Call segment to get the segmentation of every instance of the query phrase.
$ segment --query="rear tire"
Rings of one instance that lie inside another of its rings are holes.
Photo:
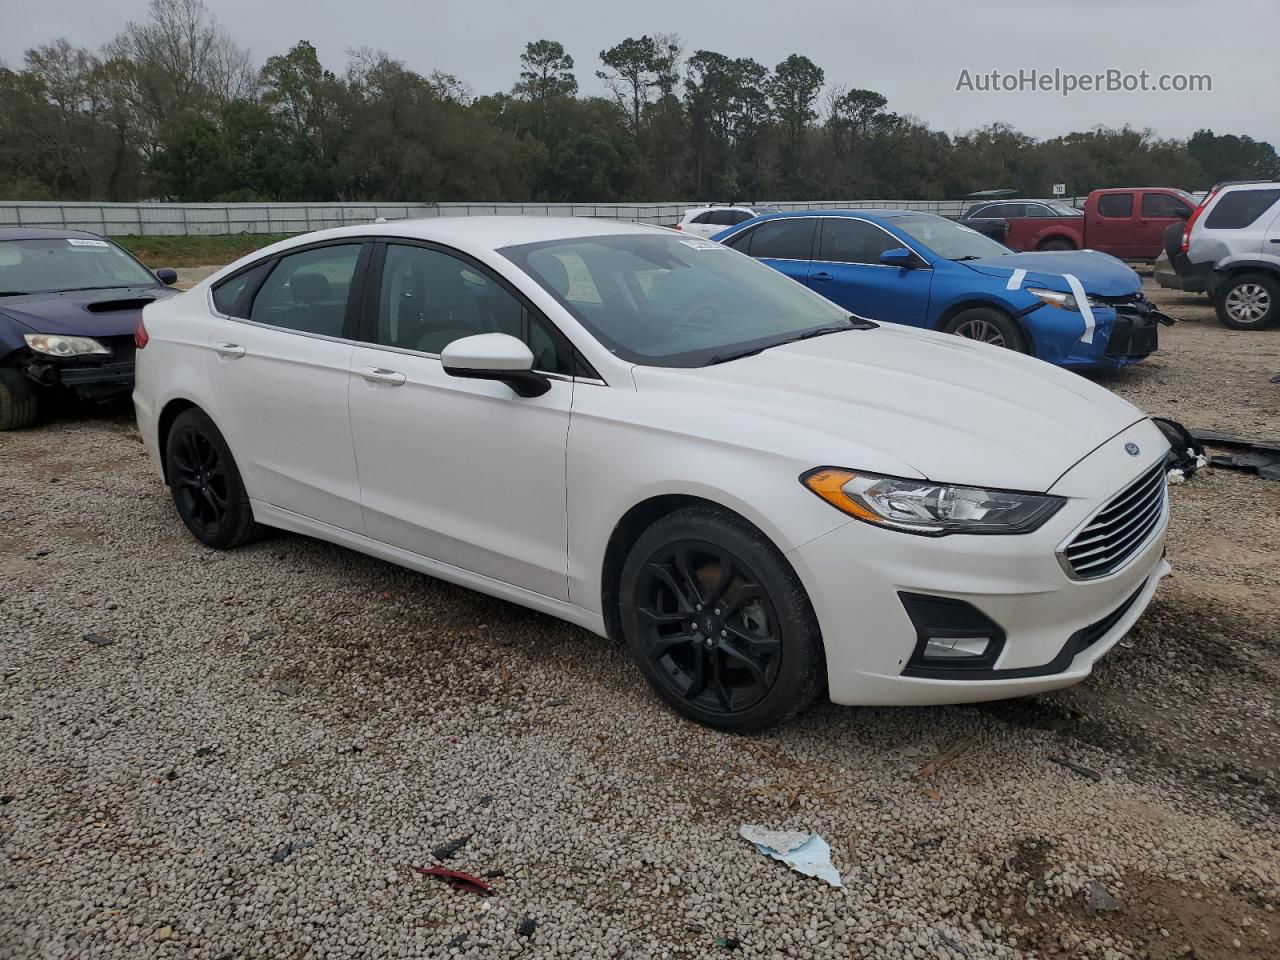
[[[230,549],[249,542],[261,535],[262,527],[254,521],[248,495],[228,445],[210,418],[198,408],[189,408],[176,418],[169,432],[166,444],[166,470],[172,495],[177,512],[193,536],[207,546],[217,549]]]
[[[10,367],[0,368],[0,431],[16,430],[28,427],[35,423],[38,415],[38,402],[34,384],[19,370]]]
[[[636,540],[623,567],[620,585],[620,616],[627,650],[658,695],[676,710],[699,723],[733,733],[751,733],[781,724],[806,708],[824,684],[826,671],[821,638],[815,614],[799,580],[776,547],[759,530],[727,511],[709,505],[685,507],[657,521]]]
[[[1043,241],[1037,246],[1037,251],[1070,251],[1076,249],[1075,244],[1065,238],[1051,238]]]
[[[1025,334],[1014,319],[998,309],[986,307],[976,307],[962,311],[944,325],[943,332],[1007,348],[1020,353],[1031,354],[1031,347]]]
[[[1217,291],[1214,300],[1219,319],[1226,327],[1237,330],[1259,330],[1275,325],[1280,318],[1280,279],[1265,273],[1243,273],[1230,277]]]

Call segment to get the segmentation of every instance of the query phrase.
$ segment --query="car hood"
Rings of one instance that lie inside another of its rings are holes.
[[[1142,279],[1122,261],[1108,254],[1090,250],[1066,251],[1026,252],[962,262],[961,265],[984,275],[1005,278],[1009,277],[1012,271],[1020,269],[1028,271],[1022,286],[1037,286],[1061,292],[1071,292],[1064,275],[1071,274],[1078,278],[1088,294],[1101,297],[1121,297],[1131,295],[1141,291]]]
[[[637,390],[661,389],[690,411],[685,423],[731,425],[743,440],[817,466],[829,465],[947,482],[1043,492],[1083,457],[1145,415],[1109,391],[1074,374],[1020,354],[957,337],[886,324],[875,330],[838,333],[769,349],[756,355],[708,367],[689,369],[637,367],[634,372]]]
[[[132,334],[141,316],[142,308],[149,303],[176,295],[178,291],[166,287],[145,285],[136,287],[34,294],[0,299],[0,313],[29,328],[31,332],[95,337]]]

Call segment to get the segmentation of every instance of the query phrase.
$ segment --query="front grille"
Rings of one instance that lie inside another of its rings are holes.
[[[1165,465],[1163,459],[1106,504],[1060,553],[1071,576],[1080,579],[1093,579],[1105,576],[1121,568],[1144,546],[1164,517],[1167,493]]]
[[[1158,350],[1158,323],[1149,311],[1145,314],[1131,306],[1118,306],[1116,318],[1106,350],[1106,355],[1110,357],[1143,357]]]

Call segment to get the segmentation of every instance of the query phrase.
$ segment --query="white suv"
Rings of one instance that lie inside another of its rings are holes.
[[[713,204],[709,206],[688,209],[681,221],[675,226],[676,230],[693,234],[702,237],[711,237],[731,226],[735,226],[757,216],[778,211],[771,208],[746,206],[729,204]]]
[[[1280,181],[1224,183],[1214,188],[1191,216],[1183,230],[1181,248],[1171,256],[1184,290],[1208,293],[1213,299],[1221,322],[1232,329],[1259,330],[1280,322]]]

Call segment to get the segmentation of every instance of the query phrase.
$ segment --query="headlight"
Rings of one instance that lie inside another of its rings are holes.
[[[989,534],[1020,534],[1036,530],[1066,502],[1061,497],[935,483],[930,481],[902,479],[823,466],[801,476],[802,483],[817,495],[849,515],[877,525],[919,534],[938,536],[954,533]]]
[[[29,348],[40,353],[56,357],[71,357],[85,355],[111,355],[111,350],[96,340],[85,337],[42,334],[25,334],[24,338]]]
[[[1056,308],[1080,312],[1078,301],[1073,294],[1039,288],[1026,288],[1026,292],[1036,297],[1044,303]],[[1088,302],[1091,307],[1097,309],[1105,308],[1108,304],[1088,297]]]

